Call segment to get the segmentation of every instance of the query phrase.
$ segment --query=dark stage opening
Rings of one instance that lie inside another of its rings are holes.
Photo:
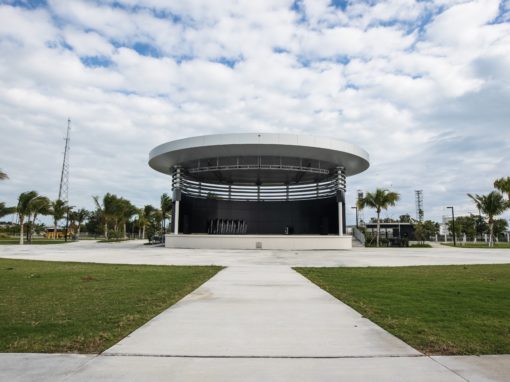
[[[189,197],[183,193],[180,205],[180,213],[179,232],[186,234],[204,234],[211,233],[211,220],[216,224],[218,220],[230,226],[240,227],[241,231],[231,230],[229,227],[230,232],[240,234],[273,234],[277,235],[290,234],[334,234],[338,235],[338,205],[336,196],[325,198],[310,200],[278,201],[233,201],[218,199]]]

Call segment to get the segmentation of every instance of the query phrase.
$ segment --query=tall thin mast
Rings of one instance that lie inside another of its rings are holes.
[[[423,190],[415,190],[416,212],[416,219],[421,222],[422,222],[424,218],[423,195]]]
[[[71,121],[68,117],[68,123],[66,136],[65,141],[65,147],[62,168],[60,182],[58,198],[63,201],[68,202],[69,196],[69,159],[70,143],[70,139]]]

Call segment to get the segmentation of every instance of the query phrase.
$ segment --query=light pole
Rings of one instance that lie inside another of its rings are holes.
[[[356,228],[360,228],[358,226],[358,208],[356,206],[352,206],[354,207],[351,207],[351,209],[355,209],[356,217]]]
[[[454,246],[456,246],[456,242],[455,227],[455,222],[454,207],[452,206],[448,206],[447,209],[451,209],[452,213],[452,224],[453,238],[453,242]]]

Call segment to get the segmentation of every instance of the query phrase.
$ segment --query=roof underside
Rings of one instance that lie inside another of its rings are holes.
[[[317,182],[327,179],[335,173],[335,164],[328,162],[323,162],[313,159],[270,156],[240,156],[236,157],[224,157],[208,158],[180,163],[187,177],[201,182],[235,184],[291,184]]]
[[[170,175],[176,165],[182,167],[187,177],[204,182],[242,184],[288,184],[317,182],[331,177],[336,167],[344,167],[346,175],[353,175],[363,171],[369,167],[368,153],[356,146],[339,141],[323,138],[282,134],[222,134],[210,136],[196,137],[166,143],[153,149],[150,154],[149,164],[153,169]]]

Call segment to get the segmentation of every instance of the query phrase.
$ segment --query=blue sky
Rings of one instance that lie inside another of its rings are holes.
[[[495,178],[510,175],[510,11],[508,3],[489,0],[473,1],[329,1],[315,0],[237,1],[203,0],[171,1],[161,0],[81,1],[52,0],[44,1],[2,1],[0,5],[0,166],[11,178],[0,184],[0,200],[14,205],[18,193],[32,189],[56,198],[67,117],[72,119],[70,196],[72,205],[93,208],[92,196],[114,191],[139,205],[157,202],[161,193],[169,190],[171,180],[147,167],[149,149],[165,141],[196,135],[233,132],[285,132],[328,136],[358,144],[371,154],[371,168],[364,173],[348,179],[348,203],[353,203],[357,189],[389,188],[402,194],[400,204],[383,215],[394,218],[404,213],[414,214],[414,189],[424,189],[425,218],[438,219],[448,213],[444,206],[454,205],[459,214],[476,211],[465,193],[488,193]]]

